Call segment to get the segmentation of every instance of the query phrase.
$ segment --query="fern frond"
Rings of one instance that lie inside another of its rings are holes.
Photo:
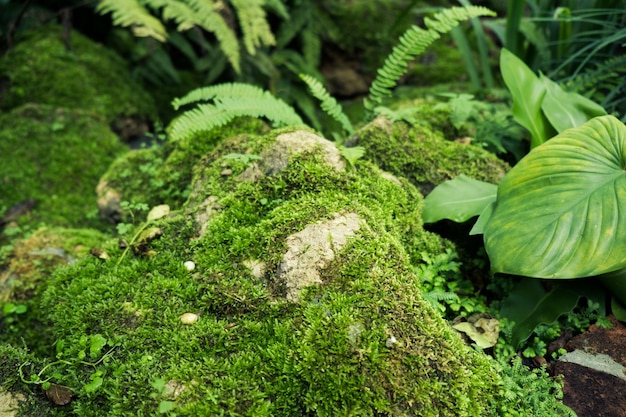
[[[254,55],[258,47],[275,45],[276,41],[272,33],[263,8],[264,0],[230,0],[236,10],[243,35],[243,42],[249,54]]]
[[[353,126],[339,103],[331,96],[320,82],[312,76],[304,74],[300,74],[300,78],[306,83],[312,95],[320,100],[322,109],[335,120],[340,123],[343,129],[351,136],[354,131]]]
[[[311,18],[310,13],[310,6],[309,2],[301,2],[299,5],[295,6],[291,11],[290,19],[285,21],[280,27],[277,34],[277,48],[282,49],[288,45],[296,36],[299,33],[303,30],[310,21]]]
[[[213,100],[217,97],[244,98],[259,99],[263,97],[265,93],[262,89],[253,85],[241,83],[225,83],[221,84],[198,88],[193,90],[181,98],[177,98],[173,100],[172,104],[175,110],[177,110],[184,105],[202,101],[208,101]]]
[[[175,0],[153,0],[150,4],[154,9],[162,9],[162,19],[166,21],[171,20],[178,24],[177,31],[182,32],[192,28],[196,25],[196,18],[194,10],[189,7],[188,5],[183,2]]]
[[[267,8],[271,10],[283,19],[288,20],[290,19],[290,15],[285,5],[282,0],[265,0],[264,2]]]
[[[416,26],[411,26],[400,38],[399,43],[385,61],[383,67],[379,69],[376,78],[370,87],[369,94],[364,103],[365,107],[370,113],[381,104],[384,98],[391,95],[391,89],[395,87],[400,77],[406,73],[410,61],[423,52],[436,40],[456,26],[462,21],[473,17],[486,16],[495,16],[494,12],[482,6],[470,6],[466,7],[454,7],[442,10],[430,18],[425,18],[426,30]]]
[[[346,147],[342,145],[339,146],[340,154],[349,162],[350,166],[354,167],[356,162],[360,159],[365,155],[365,148],[361,146],[350,147]]]
[[[240,47],[235,32],[226,22],[219,12],[222,2],[202,0],[186,0],[194,11],[196,15],[195,20],[198,26],[214,34],[219,42],[221,51],[224,53],[237,73],[241,73],[240,64]]]
[[[243,84],[230,84],[210,87],[191,92],[188,96],[193,95],[191,102],[214,99],[214,104],[201,104],[196,108],[186,112],[172,122],[169,128],[170,137],[174,140],[184,139],[201,132],[210,130],[224,125],[239,116],[262,117],[269,119],[274,126],[286,126],[303,124],[301,119],[291,106],[266,91],[261,90],[255,87]],[[228,95],[229,90],[233,95]],[[259,90],[261,95],[256,95]],[[243,87],[253,87],[248,89]]]
[[[167,35],[166,30],[160,21],[149,13],[138,0],[101,0],[96,7],[96,11],[101,14],[111,13],[114,26],[131,27],[135,36],[146,37],[151,37],[162,42],[166,41]]]
[[[610,58],[594,65],[595,67],[570,78],[566,83],[569,88],[579,92],[592,88],[604,83],[609,82],[609,86],[613,87],[624,82],[623,76],[626,71],[626,55],[619,56]]]

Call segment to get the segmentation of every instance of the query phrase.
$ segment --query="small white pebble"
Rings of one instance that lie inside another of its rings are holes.
[[[187,324],[188,325],[193,324],[198,321],[199,317],[199,316],[193,313],[184,313],[184,314],[180,316],[180,319],[183,324]]]
[[[195,263],[192,261],[188,261],[184,262],[184,267],[189,271],[191,271],[195,269]]]
[[[397,342],[397,340],[392,334],[386,341],[386,347],[389,348],[393,347]]]

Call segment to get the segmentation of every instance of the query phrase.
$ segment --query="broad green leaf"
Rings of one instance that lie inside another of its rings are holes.
[[[458,222],[463,222],[475,216],[479,216],[485,208],[495,200],[497,191],[497,186],[493,184],[473,179],[461,174],[453,180],[449,180],[439,185],[425,198],[422,218],[425,223],[433,223],[443,219],[448,219]]]
[[[514,119],[523,126],[530,131],[532,137],[531,142],[531,148],[538,146],[550,138],[552,135],[551,129],[541,110],[541,104],[546,93],[545,86],[534,73],[524,62],[508,50],[503,47],[500,57],[500,66],[503,79],[513,98],[513,111]]]
[[[617,270],[626,266],[626,147],[626,126],[613,116],[600,116],[577,128],[569,129],[542,145],[534,149],[513,168],[500,183],[494,211],[484,229],[484,242],[494,272],[541,278],[573,278],[593,276]]]
[[[571,92],[564,91],[558,84],[541,74],[540,77],[546,88],[546,93],[541,106],[544,114],[551,124],[559,133],[567,129],[580,126],[589,120],[595,117],[607,114],[603,107],[589,99],[579,94]]]
[[[581,294],[565,285],[554,285],[550,291],[545,289],[541,280],[526,278],[521,280],[511,292],[503,304],[500,315],[515,323],[511,337],[511,344],[516,347],[528,339],[537,325],[544,323],[548,324],[552,323],[562,315],[568,313],[577,305]]]

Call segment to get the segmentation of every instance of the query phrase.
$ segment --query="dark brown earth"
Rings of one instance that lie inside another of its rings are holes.
[[[579,417],[626,417],[626,376],[616,376],[578,364],[569,362],[557,361],[554,367],[554,374],[564,376],[564,395],[563,402],[575,411]],[[626,326],[611,316],[612,328],[608,329],[601,328],[594,325],[586,332],[571,339],[565,346],[568,352],[573,352],[577,350],[593,355],[601,354],[610,356],[614,361],[626,367]]]

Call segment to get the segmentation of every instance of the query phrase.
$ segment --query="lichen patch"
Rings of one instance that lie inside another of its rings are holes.
[[[278,277],[284,283],[287,291],[286,299],[291,302],[298,302],[300,291],[308,286],[322,282],[320,273],[334,258],[336,254],[347,242],[348,238],[360,229],[361,218],[356,213],[348,213],[343,215],[338,215],[333,219],[323,222],[317,222],[306,227],[301,231],[289,236],[286,240],[288,249],[280,263]]]
[[[13,417],[18,415],[19,402],[26,400],[22,394],[13,394],[0,390],[0,417]]]

